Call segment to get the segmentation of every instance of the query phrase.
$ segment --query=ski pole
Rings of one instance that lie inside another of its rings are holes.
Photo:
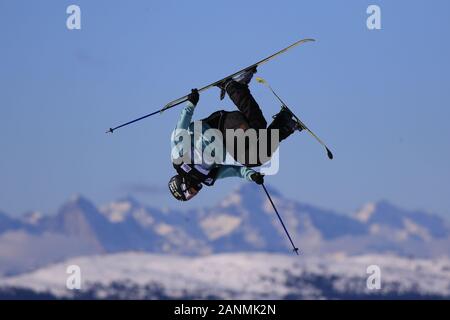
[[[118,126],[113,128],[108,128],[110,129],[105,132],[107,133],[112,133],[116,130],[123,127],[128,125],[146,118],[162,112],[162,110],[159,110],[141,117],[123,124],[122,124]]]
[[[182,97],[172,101],[168,103],[162,108],[161,109],[133,120],[120,125],[110,129],[105,132],[107,133],[112,133],[116,130],[118,129],[139,121],[157,114],[163,113],[164,111],[179,105],[184,102],[188,101],[188,95],[186,95]],[[199,93],[206,90],[220,82],[218,80],[217,82],[199,89],[198,90]]]
[[[277,215],[280,222],[281,222],[282,226],[290,241],[293,248],[293,250],[298,256],[299,254],[299,249],[295,246],[287,229],[286,228],[284,223],[278,211],[275,206],[274,202],[273,202],[269,193],[264,184],[262,184],[262,186],[273,208]]]

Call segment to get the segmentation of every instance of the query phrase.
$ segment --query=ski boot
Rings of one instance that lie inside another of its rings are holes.
[[[227,87],[230,82],[235,81],[242,84],[247,85],[252,81],[253,75],[257,72],[257,68],[256,66],[250,69],[246,70],[245,70],[231,78],[228,78],[216,85],[221,91],[220,94],[220,100],[223,100],[225,96]]]
[[[295,117],[289,109],[283,106],[278,114],[274,115],[272,123],[269,125],[268,129],[279,129],[279,140],[280,142],[285,139],[292,134],[297,130],[301,132],[304,128],[295,118]]]
[[[305,129],[298,119],[297,120],[297,116],[287,107],[283,105],[281,108],[281,111],[284,111],[290,114],[292,122],[296,123],[293,125],[294,129],[294,130],[298,130],[300,132]]]

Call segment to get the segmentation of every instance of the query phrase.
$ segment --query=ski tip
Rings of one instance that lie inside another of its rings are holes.
[[[327,148],[326,147],[328,157],[331,161],[334,157],[333,153]]]
[[[294,44],[296,44],[296,45],[309,42],[313,42],[317,41],[313,38],[306,38],[301,40],[300,40]]]
[[[265,84],[266,82],[263,78],[259,77],[256,77],[255,79],[258,83]]]

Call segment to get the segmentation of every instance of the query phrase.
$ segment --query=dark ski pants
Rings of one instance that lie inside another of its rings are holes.
[[[294,131],[287,131],[284,128],[286,122],[290,120],[290,115],[284,114],[276,118],[267,128],[267,122],[258,104],[252,95],[247,85],[242,84],[235,81],[232,81],[227,85],[226,90],[230,98],[239,110],[239,112],[233,112],[226,114],[224,121],[224,129],[234,129],[241,128],[243,129],[252,128],[258,131],[260,129],[268,129],[267,140],[265,141],[259,141],[258,147],[263,142],[267,147],[267,155],[270,157],[275,150],[271,150],[271,129],[275,129],[279,130],[279,142],[287,138]],[[261,166],[262,164],[258,156],[257,163],[250,163],[248,154],[249,146],[246,147],[245,163],[241,163],[249,167]],[[235,150],[229,150],[236,160],[237,149],[235,144]]]
[[[257,129],[264,129],[267,127],[267,123],[260,108],[258,104],[250,92],[248,85],[241,84],[235,81],[231,81],[227,86],[226,90],[230,98],[239,110],[245,117],[247,121],[249,128]],[[233,128],[232,124],[227,125],[227,121],[225,119],[225,126],[231,129]]]

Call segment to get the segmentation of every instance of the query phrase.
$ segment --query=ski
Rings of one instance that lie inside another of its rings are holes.
[[[232,78],[241,73],[256,67],[258,67],[268,62],[276,57],[293,48],[307,42],[316,41],[313,39],[302,39],[279,51],[255,63],[232,74],[219,80],[198,89],[199,93],[203,92],[231,78]],[[182,103],[187,101],[188,94],[184,96],[168,103],[161,109],[128,122],[115,127],[110,129],[105,133],[112,133],[116,130],[123,127],[144,119],[157,114],[181,104]]]
[[[266,86],[273,94],[282,105],[282,108],[286,109],[294,118],[297,122],[299,125],[299,130],[305,130],[310,134],[326,149],[328,158],[333,160],[333,154],[323,141],[308,128],[293,112],[284,102],[279,96],[273,89],[267,81],[262,78],[258,77],[256,79],[257,82],[262,84]]]

